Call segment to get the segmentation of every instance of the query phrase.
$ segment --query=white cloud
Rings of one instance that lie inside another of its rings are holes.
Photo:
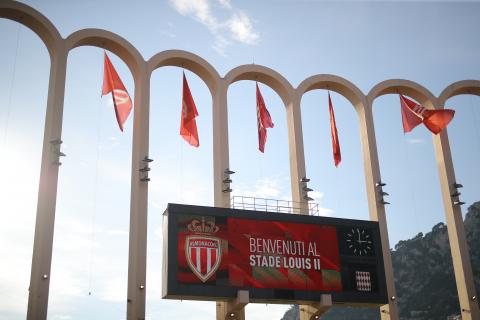
[[[410,138],[411,139],[407,139],[407,142],[410,144],[420,144],[424,143],[424,140],[420,139]]]
[[[232,8],[231,1],[229,0],[217,0],[220,5],[225,8],[230,9]]]
[[[240,13],[235,14],[227,21],[227,25],[231,33],[233,39],[246,44],[256,44],[260,36],[253,30],[253,26],[249,17],[243,12],[238,12]]]
[[[235,42],[241,43],[249,45],[253,45],[257,43],[260,37],[258,33],[254,30],[253,24],[249,16],[243,11],[235,9],[229,0],[216,0],[220,8],[227,12],[230,17],[225,20],[219,20],[212,10],[211,0],[170,0],[170,3],[177,12],[184,16],[190,16],[208,28],[215,38],[212,48],[220,54],[225,55],[226,47]]]
[[[110,236],[125,236],[129,234],[129,232],[127,230],[117,229],[106,230],[106,234]]]

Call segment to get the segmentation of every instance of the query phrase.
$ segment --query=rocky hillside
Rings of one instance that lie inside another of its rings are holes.
[[[460,313],[455,281],[446,224],[440,223],[433,227],[431,232],[424,235],[420,233],[412,239],[400,241],[392,252],[392,257],[395,281],[400,311],[400,319],[405,320],[440,320]],[[468,242],[477,291],[480,292],[480,202],[476,202],[468,208],[464,223]],[[332,308],[328,313],[322,316],[322,320],[348,320],[379,319],[378,309],[358,308]],[[299,320],[298,306],[293,306],[285,314],[281,320]]]

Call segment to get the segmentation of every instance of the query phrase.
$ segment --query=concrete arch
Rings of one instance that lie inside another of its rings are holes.
[[[258,65],[250,64],[248,65],[242,65],[235,68],[228,72],[225,76],[226,86],[230,86],[232,83],[243,80],[252,80],[260,82],[272,88],[281,98],[286,107],[292,100],[294,92],[294,89],[290,83],[280,74],[274,70],[264,66]]]
[[[127,65],[135,79],[139,78],[140,71],[145,62],[142,56],[136,48],[129,42],[127,40],[116,34],[102,29],[84,29],[72,33],[65,41],[65,45],[67,52],[79,46],[96,46],[111,51],[120,57]]]
[[[218,83],[220,80],[220,76],[216,69],[208,62],[199,56],[187,51],[179,50],[165,50],[167,51],[159,52],[150,58],[147,63],[147,71],[149,75],[158,68],[165,66],[175,66],[187,69],[194,73],[203,80],[209,89],[213,97],[218,88]]]
[[[39,36],[44,43],[51,57],[56,54],[55,48],[59,46],[63,39],[54,25],[42,14],[31,7],[22,3],[15,1],[8,0],[0,2],[0,17],[15,21],[29,28]]]
[[[300,83],[296,90],[297,95],[301,98],[304,94],[310,91],[317,89],[325,89],[334,91],[343,96],[354,106],[357,111],[365,105],[365,96],[361,90],[349,81],[341,77],[333,75],[327,74],[320,74],[309,77]]]
[[[463,80],[454,83],[445,88],[440,95],[438,99],[439,105],[443,106],[449,98],[459,95],[464,94],[469,94],[476,95],[480,96],[480,80]]]
[[[436,98],[429,90],[415,82],[409,80],[399,79],[389,79],[391,80],[386,80],[376,85],[372,88],[368,94],[367,98],[372,106],[375,99],[380,96],[387,94],[402,94],[411,97],[427,108],[434,109],[435,105]]]

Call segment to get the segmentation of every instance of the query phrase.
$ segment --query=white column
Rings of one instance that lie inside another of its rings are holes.
[[[213,159],[214,181],[214,206],[228,208],[230,207],[230,193],[221,191],[229,186],[223,183],[225,177],[224,170],[229,168],[229,155],[228,132],[228,118],[227,97],[228,87],[224,79],[220,79],[216,87],[216,91],[212,97],[213,108],[212,112],[213,136]],[[229,311],[229,302],[216,301],[216,320],[225,320],[225,316]],[[235,311],[236,320],[245,320],[245,309],[242,307]]]
[[[480,320],[480,314],[478,302],[478,297],[475,291],[475,284],[473,276],[469,254],[468,246],[466,239],[462,214],[460,206],[454,206],[451,196],[455,189],[452,185],[456,182],[447,131],[446,129],[437,135],[433,135],[433,140],[436,160],[439,173],[441,190],[444,206],[450,246],[460,306],[461,315],[463,320]],[[474,295],[477,298],[473,299]]]
[[[61,42],[52,52],[48,94],[42,154],[41,168],[36,219],[30,282],[28,303],[27,320],[47,319],[47,314],[53,240],[59,167],[58,163],[58,156],[53,152],[62,145],[52,143],[52,141],[61,139],[64,99],[67,53]]]
[[[381,198],[378,193],[376,187],[376,183],[381,181],[373,118],[372,109],[372,104],[369,100],[362,105],[356,106],[359,119],[360,136],[362,145],[364,168],[370,219],[379,223],[383,257],[389,303],[380,308],[381,320],[399,320],[399,315],[395,289],[392,264],[385,211],[385,206],[381,202]]]
[[[148,155],[149,149],[149,112],[150,76],[146,70],[146,65],[145,63],[139,67],[138,74],[134,74],[135,87],[132,160],[131,183],[130,225],[129,240],[128,286],[127,299],[127,320],[145,320],[146,273],[147,225],[148,191],[148,181],[140,181],[146,174],[138,170],[148,164],[142,160]]]
[[[229,168],[229,155],[228,132],[227,92],[228,88],[225,83],[224,79],[220,79],[216,86],[216,91],[212,97],[212,113],[213,135],[213,161],[214,183],[214,205],[217,207],[230,207],[230,193],[221,191],[228,187],[228,184],[224,184],[223,181],[225,177],[224,172],[225,169]]]
[[[300,204],[301,212],[293,212],[297,214],[309,214],[308,209],[308,201],[304,199],[303,184],[299,182],[301,178],[306,176],[305,159],[304,152],[303,135],[301,115],[301,100],[295,93],[291,102],[286,105],[287,124],[288,134],[289,158],[291,183],[292,201],[296,202]],[[300,320],[310,320],[313,314],[320,314],[319,310],[313,305],[300,305],[299,312]]]
[[[302,189],[302,185],[299,180],[306,175],[303,138],[300,102],[300,98],[296,94],[292,94],[292,101],[286,105],[287,124],[288,134],[289,157],[291,181],[292,200],[300,203],[303,213],[308,213],[308,202],[303,198],[304,193]]]

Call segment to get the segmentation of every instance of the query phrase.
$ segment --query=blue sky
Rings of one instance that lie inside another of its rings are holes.
[[[64,37],[82,28],[101,28],[117,33],[132,43],[146,59],[163,50],[184,49],[207,59],[222,75],[237,66],[254,62],[277,70],[295,87],[304,79],[315,74],[329,73],[345,77],[366,93],[376,84],[392,77],[416,81],[437,95],[448,85],[458,80],[477,79],[480,72],[480,38],[475,35],[480,27],[480,2],[370,2],[187,0],[149,1],[63,1],[25,1],[49,18]],[[109,97],[100,98],[103,68],[102,49],[81,46],[69,53],[63,131],[63,150],[67,155],[60,170],[49,313],[49,319],[76,319],[87,318],[124,319],[126,300],[132,119],[128,120],[123,134],[118,129]],[[23,319],[26,311],[49,67],[48,52],[35,33],[3,18],[0,22],[0,156],[0,216],[5,223],[0,224],[0,253],[7,258],[0,266],[0,319]],[[190,317],[193,312],[197,319],[213,319],[214,303],[161,301],[161,215],[169,201],[213,206],[211,99],[207,86],[194,74],[186,72],[199,113],[200,149],[191,148],[178,136],[181,95],[181,69],[169,67],[154,71],[151,82],[150,153],[154,160],[150,177],[147,288],[147,317],[151,319]],[[399,241],[427,231],[444,217],[437,170],[430,133],[423,126],[406,135],[402,132],[398,95],[378,97],[374,105],[374,118],[382,178],[389,184],[384,188],[390,194],[387,215],[391,247]],[[342,218],[368,219],[368,213],[357,119],[354,109],[343,96],[332,93],[342,152],[342,162],[339,168],[333,166],[328,117],[327,92],[318,90],[306,94],[301,101],[307,173],[322,214]],[[265,155],[258,152],[254,82],[243,81],[230,86],[228,94],[230,159],[235,194],[282,199],[290,198],[288,151],[285,111],[280,98],[268,86],[260,86],[275,125],[269,132]],[[448,130],[457,178],[464,185],[461,199],[469,204],[480,199],[480,168],[480,97],[462,96],[450,99],[446,105],[457,110]],[[287,306],[248,305],[248,319],[280,318]],[[130,93],[134,92],[132,77],[124,63],[111,53],[112,61]]]

